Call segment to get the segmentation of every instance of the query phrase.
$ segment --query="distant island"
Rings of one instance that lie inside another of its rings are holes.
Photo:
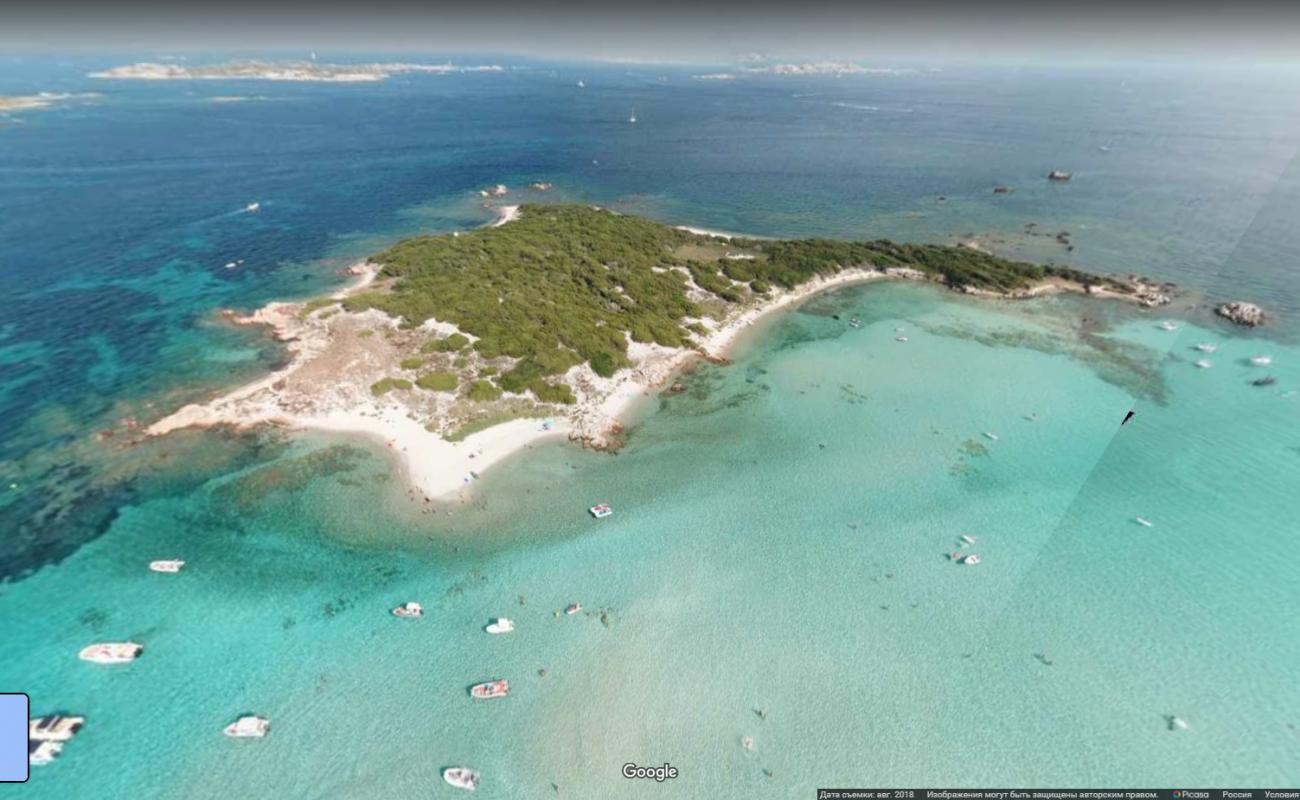
[[[823,290],[860,281],[895,279],[931,281],[962,292],[999,297],[1030,297],[1058,291],[1075,291],[1153,305],[1169,300],[1146,281],[1093,275],[1068,268],[1007,260],[969,247],[866,241],[752,239],[685,229],[584,205],[503,206],[499,224],[477,230],[406,239],[354,268],[356,285],[334,295],[295,303],[272,303],[248,317],[226,314],[234,322],[267,325],[294,353],[289,366],[206,404],[188,406],[150,426],[151,435],[191,426],[272,424],[373,434],[403,457],[413,483],[429,499],[454,494],[494,462],[543,436],[564,435],[589,447],[615,447],[627,404],[665,384],[694,358],[722,359],[739,333],[761,316]]]
[[[35,95],[17,96],[0,96],[0,113],[47,108],[56,104],[71,101],[97,98],[101,95],[93,93],[57,93],[43,92]]]
[[[143,62],[90,73],[89,77],[102,79],[151,80],[244,80],[342,82],[373,82],[386,80],[394,74],[415,73],[445,74],[467,72],[502,72],[505,68],[499,65],[457,66],[450,64],[382,63],[358,64],[326,64],[313,61],[294,62],[239,61],[222,64],[196,66]]]

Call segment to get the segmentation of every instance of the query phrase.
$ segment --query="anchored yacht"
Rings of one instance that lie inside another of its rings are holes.
[[[143,652],[143,646],[133,642],[123,643],[96,643],[82,649],[79,654],[80,659],[100,664],[118,664],[131,662]]]
[[[413,602],[407,602],[399,606],[392,609],[392,614],[399,617],[406,618],[414,618],[422,616],[423,610],[421,603]]]
[[[611,506],[603,503],[594,506],[589,509],[589,513],[594,517],[598,519],[602,519],[611,516],[613,512]]]
[[[225,727],[222,732],[227,736],[233,738],[263,738],[269,731],[269,720],[255,715],[245,715]]]
[[[509,685],[507,680],[499,680],[486,682],[474,685],[469,690],[472,697],[479,699],[489,699],[506,696],[509,691]]]
[[[80,729],[84,724],[86,718],[78,716],[67,716],[56,714],[51,716],[34,718],[29,721],[29,739],[35,741],[42,741],[65,742],[71,739]]]
[[[183,560],[157,560],[150,562],[149,567],[151,571],[162,573],[178,573],[184,566],[186,562]]]
[[[481,775],[478,772],[468,768],[460,767],[454,767],[443,770],[443,779],[450,785],[470,791],[476,790]]]
[[[502,634],[514,631],[514,624],[509,618],[498,618],[485,627],[485,631],[491,634]]]

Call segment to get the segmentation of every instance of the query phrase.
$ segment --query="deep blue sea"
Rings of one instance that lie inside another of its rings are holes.
[[[94,80],[85,74],[154,54],[2,60],[0,95],[75,94],[47,108],[0,115],[0,616],[6,637],[0,691],[29,691],[34,712],[84,713],[87,728],[20,791],[32,797],[405,797],[450,795],[437,770],[462,763],[483,770],[483,797],[794,797],[828,785],[1300,784],[1300,528],[1300,71],[1184,64],[1087,66],[916,64],[901,74],[696,80],[716,67],[553,64],[492,55],[457,62],[507,64],[506,72],[395,76],[381,84]],[[540,445],[486,476],[472,504],[432,520],[405,509],[400,474],[366,442],[280,432],[189,431],[139,444],[136,426],[273,369],[285,353],[260,332],[224,325],[218,313],[338,287],[340,269],[406,235],[470,228],[493,219],[476,190],[504,182],[518,199],[532,180],[556,185],[546,199],[591,202],[677,224],[756,234],[980,242],[1004,255],[1177,282],[1180,301],[1157,313],[1077,298],[986,302],[916,285],[865,285],[817,298],[757,331],[731,365],[694,372],[683,395],[651,402],[618,457]],[[92,640],[143,640],[147,654],[129,667],[96,669],[75,657]],[[1264,305],[1271,324],[1250,332],[1214,318],[1212,304],[1239,298]],[[245,710],[272,717],[273,735],[259,742],[226,741],[219,729]],[[627,782],[623,762],[678,764],[683,775],[663,785]],[[464,686],[504,676],[516,687],[506,702],[474,705]],[[960,568],[944,559],[963,533],[976,534],[984,564]],[[417,625],[396,625],[387,608],[416,597],[430,610]],[[188,559],[181,576],[155,576],[144,565],[159,556]],[[583,511],[595,497],[615,503],[617,516],[595,527]],[[486,638],[480,627],[502,613],[517,619],[515,635]],[[1217,343],[1213,369],[1195,369],[1198,342]],[[593,613],[556,619],[554,612],[577,598]],[[857,313],[867,324],[850,332],[834,316]],[[1048,183],[1050,169],[1073,171],[1069,183]],[[365,60],[442,60],[386,53]]]

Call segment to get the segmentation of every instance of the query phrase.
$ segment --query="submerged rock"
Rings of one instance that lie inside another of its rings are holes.
[[[1235,301],[1220,305],[1216,310],[1217,314],[1237,324],[1252,327],[1263,324],[1265,320],[1265,314],[1260,307],[1251,303]]]

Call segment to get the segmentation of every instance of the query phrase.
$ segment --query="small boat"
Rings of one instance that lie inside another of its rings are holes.
[[[502,634],[514,631],[514,624],[509,618],[498,618],[485,627],[485,631],[491,634]]]
[[[85,718],[78,716],[55,715],[34,718],[29,721],[29,740],[36,741],[66,742],[76,734],[85,722]]]
[[[489,699],[506,696],[509,691],[508,680],[501,680],[491,681],[478,684],[471,687],[469,691],[471,696],[478,699]]]
[[[226,726],[223,730],[224,735],[233,738],[263,738],[269,731],[269,720],[255,715],[246,715],[240,717],[234,722]]]
[[[476,771],[462,767],[452,767],[444,769],[442,774],[445,781],[452,786],[470,791],[476,790],[481,775]]]
[[[1143,517],[1139,516],[1135,517],[1135,521],[1139,524],[1145,527],[1152,527],[1154,523]]]
[[[82,649],[79,654],[80,659],[100,664],[118,664],[131,662],[143,652],[143,646],[133,642],[123,643],[96,643]]]
[[[909,339],[905,336],[898,336],[895,340],[899,342],[907,342],[908,340]]]
[[[1206,369],[1210,368],[1214,365],[1208,360],[1204,359],[1200,359],[1195,362],[1195,365],[1197,368]]]
[[[178,573],[184,566],[186,562],[182,560],[163,559],[150,562],[149,567],[151,571],[162,573]]]
[[[993,441],[998,441],[999,437],[995,434],[991,432],[985,431],[982,435],[989,439]]]
[[[959,537],[961,541],[966,544],[974,544],[976,541],[976,537],[968,534],[963,534]]]
[[[1250,364],[1256,366],[1267,366],[1272,364],[1272,357],[1265,355],[1251,356],[1249,359]]]
[[[581,80],[577,80],[577,87],[580,88],[586,88],[586,86],[585,81]]]
[[[1217,351],[1217,345],[1210,343],[1200,343],[1194,346],[1196,350],[1207,353],[1213,353]]]
[[[637,119],[636,115],[635,110],[633,110],[628,120],[629,123],[633,124],[637,123]]]
[[[1070,180],[1072,176],[1071,172],[1060,170],[1052,170],[1048,175],[1048,179],[1052,181],[1060,181],[1062,182]]]
[[[607,504],[603,503],[594,506],[589,509],[589,513],[594,517],[598,519],[602,519],[611,516],[613,512],[611,507]]]
[[[849,326],[855,329],[861,328],[862,322],[858,317],[854,316],[849,322]]]
[[[50,763],[62,752],[63,742],[48,740],[41,741],[29,739],[28,744],[28,752],[29,766],[42,766]]]
[[[1159,328],[1166,331],[1175,331],[1179,328],[1178,324],[1172,321],[1166,320],[1159,325]]]
[[[973,554],[966,555],[961,561],[962,564],[967,565],[978,565],[982,560],[978,554],[971,553]]]
[[[422,606],[419,602],[409,601],[391,610],[394,616],[405,618],[414,618],[422,616],[423,612]]]
[[[567,615],[573,615],[581,611],[583,607],[580,602],[574,602],[565,608],[564,613]]]
[[[229,270],[237,268],[238,264],[235,262],[229,262],[224,265],[224,268]]]
[[[745,749],[752,750],[754,746],[754,742],[753,737],[747,735],[747,736],[742,737],[741,742],[742,745]]]
[[[1277,382],[1277,377],[1269,375],[1254,380],[1251,382],[1253,386],[1260,387],[1270,386]]]
[[[257,213],[260,209],[260,202],[252,202],[245,206],[244,210],[248,213]]]

